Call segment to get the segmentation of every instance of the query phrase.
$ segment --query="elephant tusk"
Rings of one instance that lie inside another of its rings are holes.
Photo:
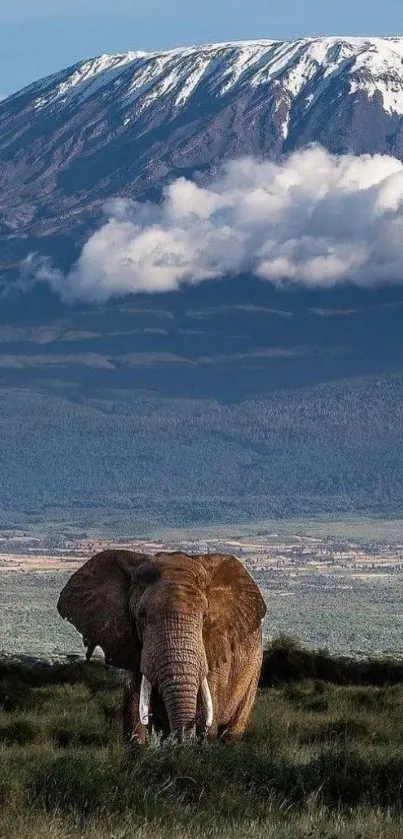
[[[211,727],[213,723],[213,706],[212,699],[208,682],[206,676],[203,680],[201,687],[201,692],[206,714],[206,718],[205,723],[206,727]]]
[[[140,721],[142,725],[148,725],[149,719],[149,709],[152,686],[151,685],[147,678],[143,675],[142,677],[140,694],[139,707],[139,711]]]

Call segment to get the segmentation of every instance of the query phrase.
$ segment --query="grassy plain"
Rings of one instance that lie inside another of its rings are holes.
[[[335,684],[316,678],[299,680],[303,672],[294,673],[295,679],[260,690],[249,731],[243,743],[230,748],[223,745],[184,746],[156,741],[146,750],[126,753],[120,741],[121,687],[116,677],[98,664],[73,664],[51,668],[32,668],[6,662],[0,666],[0,837],[15,839],[108,839],[187,837],[306,839],[399,839],[403,832],[403,685]]]
[[[353,540],[364,546],[375,543],[386,544],[401,542],[403,538],[403,518],[398,516],[387,518],[381,516],[355,514],[335,514],[274,518],[263,518],[246,523],[207,525],[198,527],[160,528],[153,531],[154,535],[167,539],[175,540],[194,539],[241,538],[276,534],[285,537],[295,536],[334,539],[345,541]]]
[[[115,540],[123,546],[150,553],[160,549],[183,549],[192,554],[210,551],[233,553],[243,560],[259,584],[268,607],[264,630],[267,641],[279,633],[294,634],[310,647],[327,647],[334,653],[349,653],[357,656],[386,654],[398,656],[402,655],[403,617],[403,520],[354,518],[338,519],[264,520],[245,526],[174,530],[156,534],[151,540]],[[55,608],[60,591],[70,575],[88,557],[113,542],[112,538],[76,536],[53,532],[0,532],[0,601],[2,605],[2,619],[0,623],[0,652],[61,659],[68,654],[82,654],[81,638],[72,626],[58,617]]]

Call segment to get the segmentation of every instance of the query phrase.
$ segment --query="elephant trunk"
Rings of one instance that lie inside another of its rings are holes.
[[[142,670],[151,683],[158,683],[158,690],[164,703],[168,718],[171,732],[181,739],[193,738],[196,731],[196,716],[199,690],[201,694],[206,717],[212,718],[212,705],[206,678],[206,662],[202,637],[202,621],[196,616],[170,615],[159,628],[158,635],[154,640],[152,657],[146,654],[143,646]]]
[[[182,680],[177,682],[170,682],[167,686],[162,688],[162,693],[168,716],[171,732],[181,740],[194,738],[196,731],[196,714],[198,690],[197,685],[191,683],[187,680]]]

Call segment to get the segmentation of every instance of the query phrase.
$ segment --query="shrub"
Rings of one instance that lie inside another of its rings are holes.
[[[310,650],[303,647],[297,639],[280,634],[264,651],[260,680],[259,684],[262,688],[289,682],[296,682],[308,679],[319,680],[341,685],[365,685],[382,686],[399,684],[403,683],[403,661],[386,657],[375,659],[355,659],[345,656],[335,656],[324,650]]]

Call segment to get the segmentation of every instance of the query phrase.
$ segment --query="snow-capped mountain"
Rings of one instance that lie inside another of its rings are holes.
[[[200,249],[204,229],[174,253],[200,257],[199,284],[185,281],[176,292],[156,283],[137,295],[108,298],[83,295],[71,306],[45,283],[47,270],[55,275],[56,290],[75,273],[68,270],[95,228],[100,228],[103,204],[116,196],[158,199],[165,184],[179,175],[204,177],[214,173],[222,160],[248,154],[274,160],[315,140],[337,153],[387,152],[403,160],[403,39],[325,38],[282,42],[267,41],[210,45],[150,54],[137,52],[93,58],[29,86],[0,103],[0,463],[0,506],[4,522],[25,529],[29,521],[74,522],[74,527],[110,527],[133,535],[133,528],[190,525],[342,511],[400,515],[403,504],[401,426],[403,351],[402,337],[403,286],[388,283],[402,276],[401,230],[389,208],[401,198],[401,179],[356,201],[360,184],[374,183],[371,172],[382,165],[367,160],[347,203],[339,179],[320,181],[319,188],[329,183],[338,201],[329,201],[325,218],[310,189],[302,201],[304,223],[296,224],[294,197],[272,202],[276,247],[271,255],[262,236],[258,203],[250,204],[253,236],[246,237],[245,219],[232,209],[245,208],[241,189],[218,220],[225,233],[238,223],[239,238],[207,238]],[[129,248],[109,264],[110,243],[121,242],[114,225],[106,247],[90,251],[88,280],[120,279],[135,252]],[[291,289],[249,274],[259,242],[259,276],[270,280],[270,266],[308,262],[316,271]],[[362,277],[368,264],[371,274],[356,285],[332,285],[330,272],[352,266],[357,252]],[[144,254],[161,263],[161,236],[152,246],[145,236]],[[212,281],[218,266],[239,266],[239,276],[223,269],[220,282]],[[327,262],[322,247],[334,218]],[[197,188],[188,189],[186,225]],[[37,252],[39,264],[21,265],[30,252]],[[378,269],[383,269],[380,288],[369,287]],[[349,227],[364,204],[363,223]],[[151,226],[155,217],[150,206],[143,212]],[[173,211],[183,210],[181,192]],[[151,263],[140,254],[148,274]],[[303,175],[310,184],[312,167]],[[281,225],[274,213],[281,207]]]
[[[93,223],[106,199],[115,195],[138,196],[152,195],[173,175],[210,172],[224,158],[248,154],[277,159],[284,153],[316,141],[336,153],[390,153],[403,160],[403,38],[329,38],[213,44],[155,53],[133,52],[98,56],[35,83],[0,103],[0,232],[4,235],[6,259],[10,265],[16,261],[15,240],[70,233],[76,238]]]

